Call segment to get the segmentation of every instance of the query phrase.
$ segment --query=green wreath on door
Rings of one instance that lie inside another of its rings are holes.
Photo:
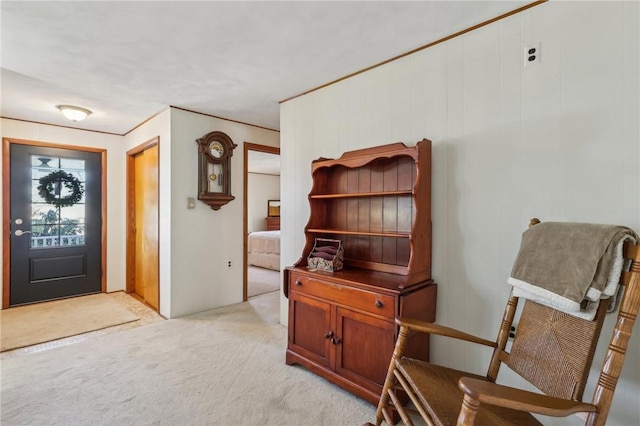
[[[84,192],[84,188],[81,182],[73,175],[62,170],[57,170],[39,179],[38,193],[47,203],[59,207],[68,207],[77,204],[82,198]],[[63,197],[59,196],[61,189],[61,185],[72,192],[68,195]]]

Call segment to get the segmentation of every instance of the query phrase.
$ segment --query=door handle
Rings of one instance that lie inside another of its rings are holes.
[[[27,231],[19,230],[19,229],[14,232],[14,234],[17,236],[21,236],[25,234],[30,234],[31,232],[32,231]]]

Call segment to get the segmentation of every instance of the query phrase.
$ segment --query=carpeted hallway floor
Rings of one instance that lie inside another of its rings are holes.
[[[2,370],[0,424],[5,425],[236,425],[359,425],[374,419],[375,407],[327,382],[303,368],[285,365],[286,328],[279,323],[279,291],[252,298],[246,302],[185,317],[109,334],[54,349],[3,359]]]
[[[280,289],[280,271],[275,271],[263,268],[247,265],[247,291],[248,297],[252,297],[273,291],[276,291]]]
[[[105,294],[111,299],[129,311],[137,315],[138,320],[129,323],[111,327],[99,329],[99,330],[72,336],[16,349],[4,350],[1,352],[0,359],[16,356],[26,353],[32,353],[82,341],[102,335],[109,334],[114,332],[141,326],[164,320],[164,319],[153,310],[132,296],[121,291]],[[251,298],[267,293],[280,290],[280,272],[248,265],[248,297]],[[3,338],[6,330],[3,327]]]

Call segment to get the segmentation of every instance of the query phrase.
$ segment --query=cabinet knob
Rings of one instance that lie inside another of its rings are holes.
[[[333,337],[334,335],[333,331],[330,331],[328,332],[323,336],[328,339]]]
[[[301,286],[302,285],[302,281],[299,279],[298,278],[295,282],[296,287],[297,286]]]
[[[331,340],[332,344],[337,345],[342,342],[340,338],[332,338]]]
[[[380,300],[376,300],[374,304],[376,308],[382,308],[384,305],[384,303]]]

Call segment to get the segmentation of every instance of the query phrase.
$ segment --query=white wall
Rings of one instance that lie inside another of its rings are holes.
[[[107,254],[107,291],[111,292],[125,289],[125,265],[124,261],[125,243],[123,238],[125,226],[124,219],[124,197],[122,189],[124,185],[125,166],[122,159],[123,150],[121,144],[122,137],[118,136],[26,122],[3,118],[0,122],[0,133],[3,138],[9,138],[52,143],[56,144],[82,146],[94,148],[106,149],[107,153],[106,171],[107,175]],[[0,256],[2,256],[2,247],[0,247]],[[2,161],[0,152],[0,166]]]
[[[280,175],[270,175],[258,173],[248,173],[248,210],[247,214],[248,228],[248,232],[261,231],[266,230],[266,223],[265,219],[268,214],[268,200],[280,200]]]
[[[242,301],[243,222],[243,142],[279,147],[279,132],[259,128],[174,109],[171,116],[171,316],[176,317]],[[238,145],[232,158],[231,190],[236,199],[215,212],[206,204],[196,200],[196,209],[187,209],[187,197],[197,197],[197,158],[196,139],[214,130],[225,132]],[[227,261],[232,261],[232,268],[227,267]]]
[[[402,141],[410,145],[425,137],[433,140],[433,277],[439,283],[437,321],[491,339],[495,337],[509,289],[506,281],[519,247],[520,235],[532,217],[548,220],[624,224],[640,231],[640,153],[639,100],[640,4],[636,2],[549,2],[417,53],[281,104],[282,203],[282,266],[296,262],[304,246],[303,230],[308,216],[307,196],[311,184],[309,165],[317,157],[339,157],[344,151]],[[637,323],[608,424],[637,424],[640,410],[640,327]],[[432,360],[449,366],[485,372],[490,354],[454,341],[433,338]],[[523,45],[541,43],[541,63],[523,70]],[[281,304],[281,321],[286,323],[286,303]],[[517,378],[506,376],[507,383],[515,383]]]

